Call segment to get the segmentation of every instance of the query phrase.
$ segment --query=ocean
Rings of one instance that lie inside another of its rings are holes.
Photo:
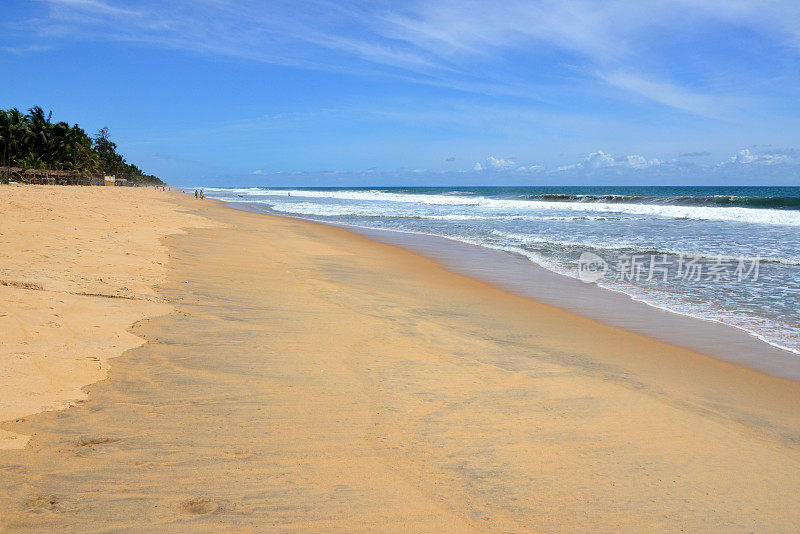
[[[675,187],[447,187],[369,188],[204,188],[207,196],[232,203],[245,203],[262,211],[344,225],[442,237],[521,256],[553,272],[625,294],[651,306],[736,327],[780,349],[800,354],[800,187]]]

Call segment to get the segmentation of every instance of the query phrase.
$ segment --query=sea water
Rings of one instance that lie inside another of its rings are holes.
[[[207,196],[229,202],[255,204],[265,211],[346,225],[434,235],[521,255],[547,269],[563,275],[581,278],[660,308],[737,327],[777,347],[800,354],[800,187],[432,187],[416,188],[205,188]],[[602,268],[585,271],[587,257]]]

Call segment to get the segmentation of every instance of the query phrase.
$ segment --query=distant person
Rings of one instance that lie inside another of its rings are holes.
[[[198,190],[195,190],[194,195],[197,200],[198,197]]]
[[[200,191],[200,199],[204,199],[204,194],[202,188]]]

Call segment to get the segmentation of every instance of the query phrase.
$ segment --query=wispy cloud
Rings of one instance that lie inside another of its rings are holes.
[[[709,27],[726,25],[749,30],[800,49],[800,20],[794,1],[772,0],[767,9],[761,2],[746,0],[732,4],[718,0],[665,0],[644,4],[637,0],[614,0],[602,3],[586,0],[484,2],[477,0],[432,0],[403,3],[331,2],[324,0],[297,3],[280,0],[266,4],[253,0],[185,0],[137,2],[133,7],[119,0],[43,0],[50,10],[36,22],[40,39],[86,39],[126,41],[167,48],[305,68],[397,77],[411,82],[484,94],[510,95],[547,100],[559,84],[573,77],[607,84],[624,94],[634,94],[677,111],[708,117],[721,117],[737,107],[734,97],[714,83],[714,68],[696,71],[691,84],[666,72],[652,54],[669,54],[669,40],[659,37],[678,31],[685,40]],[[10,48],[21,52],[32,45],[21,43]]]
[[[32,45],[26,45],[24,46],[10,46],[0,47],[2,51],[13,54],[20,55],[31,53],[40,52],[51,50],[54,46]]]
[[[731,98],[699,93],[673,84],[645,79],[633,74],[621,72],[616,72],[600,76],[611,85],[667,106],[710,118],[721,118],[729,106],[726,106],[724,101]]]
[[[78,11],[114,16],[115,17],[142,16],[143,12],[137,10],[122,8],[96,0],[44,0],[55,7],[61,6],[67,8],[72,8]]]

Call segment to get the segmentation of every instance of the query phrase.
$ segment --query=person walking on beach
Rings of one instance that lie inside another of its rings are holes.
[[[195,190],[194,195],[197,200],[198,197],[198,190]]]
[[[200,191],[200,199],[204,199],[204,194],[202,188]]]

